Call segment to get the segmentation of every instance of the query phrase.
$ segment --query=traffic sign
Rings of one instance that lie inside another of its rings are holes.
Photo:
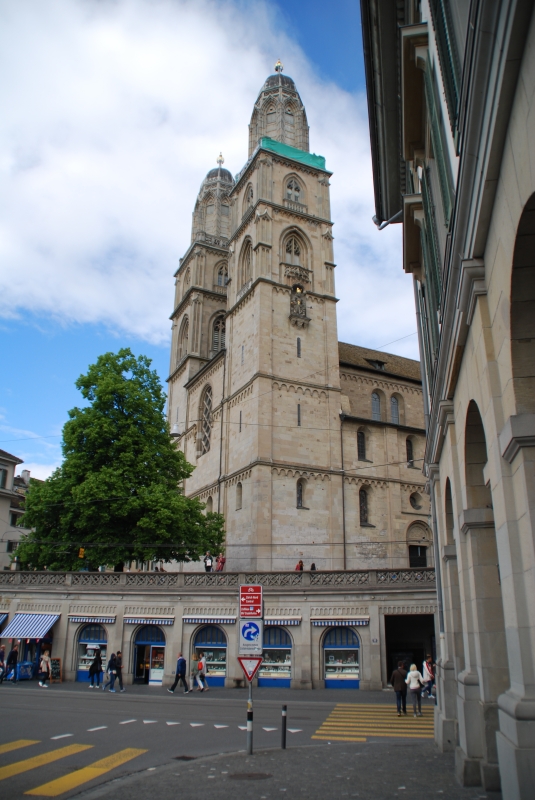
[[[262,618],[263,614],[263,606],[262,585],[240,585],[240,618]]]
[[[242,669],[247,680],[251,683],[255,676],[263,660],[261,656],[259,657],[250,656],[248,657],[238,657],[238,660]]]
[[[263,620],[241,619],[239,622],[239,655],[261,655],[263,651]]]

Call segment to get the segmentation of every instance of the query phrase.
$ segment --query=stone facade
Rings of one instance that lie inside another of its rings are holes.
[[[371,0],[364,4],[364,39],[371,42],[371,30],[382,30],[369,47],[367,68],[378,222],[401,212],[404,225],[404,269],[413,276],[425,374],[424,401],[430,412],[425,463],[437,525],[441,592],[439,680],[436,739],[444,749],[455,749],[457,773],[463,784],[501,790],[508,800],[533,797],[535,782],[535,538],[534,534],[535,390],[535,118],[535,19],[532,2],[423,2],[399,18],[399,3],[378,5]],[[376,104],[378,69],[385,83],[401,86],[402,101],[384,96],[383,108],[394,112],[388,121]],[[402,24],[395,49],[391,48],[387,18],[395,25]],[[388,180],[391,161],[398,162],[397,183]],[[390,145],[380,154],[379,140]]]

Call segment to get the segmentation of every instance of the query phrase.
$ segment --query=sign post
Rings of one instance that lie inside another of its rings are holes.
[[[249,695],[247,711],[247,754],[252,756],[253,750],[253,717],[252,694],[252,682],[262,662],[262,656],[239,656],[238,660],[246,678],[249,683]]]
[[[263,638],[263,594],[262,585],[245,584],[240,586],[239,612],[240,624],[239,662],[249,683],[249,693],[247,711],[247,754],[253,754],[253,720],[252,681],[262,662]]]

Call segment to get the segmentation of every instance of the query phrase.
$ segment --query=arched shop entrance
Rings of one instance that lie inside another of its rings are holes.
[[[76,681],[89,682],[89,669],[97,651],[100,650],[103,667],[105,671],[107,660],[107,634],[105,629],[102,625],[96,624],[88,624],[81,629],[78,640],[77,666]]]
[[[290,636],[284,628],[276,626],[267,626],[264,630],[263,653],[263,662],[259,670],[258,686],[267,687],[291,687],[291,670],[292,642]]]
[[[360,641],[356,633],[350,627],[335,627],[327,631],[323,643],[325,689],[340,689],[359,688],[359,659]]]
[[[206,625],[198,630],[195,636],[194,643],[194,652],[198,655],[204,652],[208,673],[208,684],[215,686],[224,686],[226,674],[227,656],[227,642],[225,632],[217,626],[213,625]]]
[[[164,670],[165,644],[165,635],[158,625],[146,625],[139,629],[135,637],[134,650],[134,682],[139,684],[162,685]]]

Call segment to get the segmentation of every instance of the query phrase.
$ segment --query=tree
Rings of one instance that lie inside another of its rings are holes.
[[[102,355],[75,383],[89,405],[71,410],[63,431],[63,463],[45,482],[31,483],[25,503],[24,525],[33,531],[19,543],[17,555],[22,567],[57,569],[78,569],[82,566],[118,565],[130,560],[198,561],[205,551],[220,552],[224,541],[223,516],[213,513],[203,514],[205,506],[197,499],[184,497],[180,483],[191,474],[194,468],[172,441],[164,414],[165,398],[157,373],[150,370],[151,360],[143,356],[136,358],[128,348]]]

